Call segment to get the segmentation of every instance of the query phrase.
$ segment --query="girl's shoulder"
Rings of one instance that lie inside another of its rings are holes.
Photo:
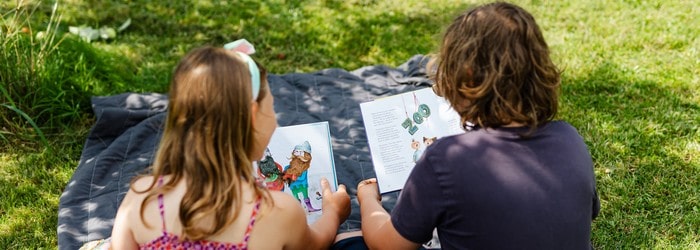
[[[145,199],[149,192],[147,192],[153,181],[155,177],[151,176],[141,176],[135,178],[131,184],[129,189],[122,202],[120,209],[126,210],[128,211],[132,210],[139,211],[143,200]]]
[[[159,185],[153,181],[157,181],[156,177],[148,175],[149,176],[140,176],[136,177],[131,184],[129,189],[122,202],[122,205],[126,205],[126,210],[140,211],[141,206],[144,205],[148,206],[151,203],[157,204],[157,200],[152,200],[146,204],[142,203],[150,193],[149,191]]]
[[[149,193],[150,188],[152,184],[154,188],[158,184],[154,184],[153,182],[155,178],[154,176],[140,176],[135,178],[131,184],[129,189],[125,197],[125,201],[136,202],[140,203]]]
[[[132,190],[141,191],[148,189],[153,183],[156,177],[149,175],[146,176],[142,176],[136,177],[132,183],[131,184],[131,188]]]
[[[299,202],[293,197],[286,193],[278,191],[270,191],[270,195],[272,202],[263,202],[261,205],[261,212],[255,226],[259,230],[264,231],[263,235],[275,235],[274,239],[266,239],[264,245],[269,246],[273,245],[282,246],[295,245],[306,240],[306,236],[308,236],[308,225],[306,219],[306,215]],[[256,236],[254,232],[251,237],[251,241],[255,240]]]
[[[272,208],[273,211],[282,213],[284,216],[290,215],[305,214],[299,202],[292,196],[286,193],[278,191],[270,191],[270,195],[274,204]]]
[[[307,226],[306,218],[306,214],[297,200],[289,194],[278,191],[270,191],[270,194],[272,202],[265,204],[263,210],[263,217],[267,217],[279,225],[285,224],[289,227],[300,225]]]

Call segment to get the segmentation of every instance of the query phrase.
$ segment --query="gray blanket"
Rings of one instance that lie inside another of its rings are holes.
[[[167,95],[127,93],[113,96],[91,98],[96,121],[87,138],[78,166],[60,198],[58,216],[58,239],[59,249],[77,249],[86,242],[110,237],[114,218],[119,205],[128,190],[132,177],[144,172],[153,161],[168,104]],[[355,195],[357,183],[366,178],[375,177],[359,104],[374,99],[430,86],[431,82],[425,76],[426,57],[417,54],[405,63],[396,68],[384,66],[368,66],[350,72],[340,69],[327,69],[312,73],[298,73],[267,76],[275,101],[274,106],[280,126],[284,126],[323,121],[328,121],[330,125],[334,158],[338,182],[347,186],[352,199],[352,212],[348,220],[341,225],[339,232],[360,230],[359,208]],[[382,196],[384,208],[390,210],[396,202],[397,193]]]

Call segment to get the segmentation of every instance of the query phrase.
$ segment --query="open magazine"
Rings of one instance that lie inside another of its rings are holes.
[[[444,98],[437,96],[430,87],[422,89],[391,96],[360,104],[369,146],[380,193],[386,193],[402,189],[411,171],[426,148],[439,138],[463,132],[459,116]]]
[[[286,192],[295,197],[303,207],[307,215],[307,222],[310,224],[314,222],[321,216],[322,194],[320,183],[321,178],[325,177],[329,181],[332,191],[337,190],[337,183],[328,122],[318,122],[277,128],[273,134],[263,157],[255,166],[259,181],[269,189]]]

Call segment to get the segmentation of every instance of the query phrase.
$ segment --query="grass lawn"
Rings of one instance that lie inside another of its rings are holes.
[[[220,1],[169,1],[137,0],[129,1],[68,0],[59,2],[55,10],[52,1],[0,1],[0,147],[0,249],[26,249],[55,248],[58,199],[77,164],[86,135],[93,121],[89,100],[91,95],[108,95],[126,92],[165,92],[173,66],[190,49],[204,45],[219,45],[243,37],[256,44],[257,57],[272,73],[308,72],[333,67],[351,70],[362,66],[380,64],[396,66],[414,55],[434,52],[443,28],[456,13],[479,1],[359,0],[260,1],[254,0]],[[530,11],[538,21],[553,52],[555,61],[564,69],[559,117],[575,125],[584,137],[593,155],[602,210],[593,227],[593,244],[599,249],[700,249],[700,17],[700,8],[695,1],[632,0],[618,1],[592,0],[532,1],[514,1]],[[83,42],[68,33],[68,26],[118,27],[130,17],[131,25],[111,39]],[[56,34],[53,43],[48,37]]]

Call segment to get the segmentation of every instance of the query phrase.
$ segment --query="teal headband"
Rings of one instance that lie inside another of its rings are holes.
[[[244,39],[240,39],[233,42],[227,44],[223,47],[228,50],[232,50],[236,51],[241,58],[247,63],[249,71],[251,76],[252,94],[253,100],[257,100],[259,93],[261,84],[260,79],[260,71],[255,62],[248,54],[242,52],[237,50],[238,47],[242,45],[245,46],[249,46],[251,51],[250,54],[254,53],[255,51],[251,44],[246,40]]]

